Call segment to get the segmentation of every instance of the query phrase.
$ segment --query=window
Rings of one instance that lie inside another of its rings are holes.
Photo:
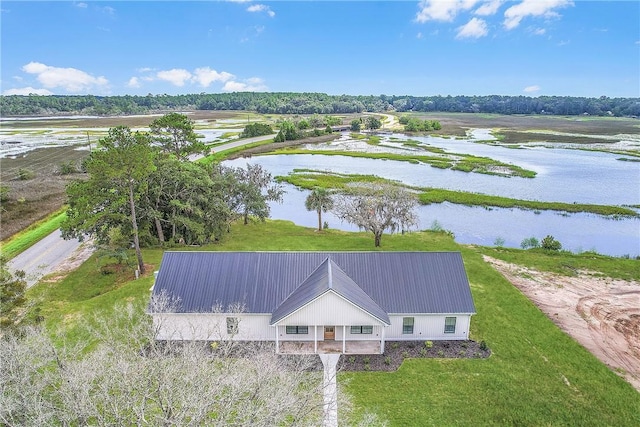
[[[412,317],[404,317],[403,320],[403,334],[413,334],[414,328],[414,318]]]
[[[445,322],[444,333],[455,333],[456,325],[456,317],[445,317]]]
[[[234,317],[228,317],[226,318],[227,330],[227,334],[234,334],[238,333],[238,331],[239,319]]]
[[[286,326],[286,334],[308,334],[308,326]]]
[[[373,332],[373,326],[371,325],[366,325],[364,326],[351,326],[351,334],[372,334]]]

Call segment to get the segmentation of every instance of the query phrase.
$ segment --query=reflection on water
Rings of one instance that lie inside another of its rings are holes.
[[[417,212],[419,219],[418,229],[432,229],[435,221],[443,229],[452,231],[458,243],[493,246],[498,238],[504,240],[504,247],[519,247],[523,239],[535,236],[539,241],[547,235],[551,235],[561,242],[564,248],[573,252],[594,251],[604,254],[616,256],[629,255],[633,257],[640,255],[640,219],[613,220],[587,213],[563,214],[550,211],[535,212],[518,209],[512,209],[472,207],[446,203],[418,207]],[[317,227],[317,214],[306,210],[303,203],[310,192],[285,184],[286,193],[282,204],[271,203],[271,218],[289,220],[299,225],[310,227]],[[328,222],[330,228],[348,231],[358,231],[357,227],[342,221],[329,212],[323,214],[323,221]]]
[[[640,205],[640,163],[616,161],[619,156],[604,153],[544,148],[517,150],[488,146],[461,141],[443,140],[456,146],[448,147],[452,152],[467,152],[513,163],[539,172],[535,179],[509,178],[439,169],[403,162],[335,156],[307,155],[286,155],[257,157],[224,162],[228,165],[239,167],[249,162],[262,164],[273,175],[286,175],[298,167],[354,174],[373,174],[381,177],[398,180],[411,185],[477,192],[529,200],[555,201],[618,205]],[[548,211],[537,213],[527,210],[470,207],[445,203],[419,207],[420,229],[430,229],[435,220],[443,228],[454,232],[457,242],[490,245],[503,238],[505,246],[518,247],[524,238],[535,237],[540,240],[547,235],[552,235],[563,244],[563,248],[576,252],[595,250],[600,253],[618,256],[627,255],[640,256],[640,219],[628,219],[614,220],[591,214],[564,214]],[[288,185],[284,205],[272,204],[272,218],[291,220],[297,224],[312,227],[317,225],[316,213],[306,211],[304,203],[307,193]],[[324,215],[331,228],[357,230],[329,213]]]

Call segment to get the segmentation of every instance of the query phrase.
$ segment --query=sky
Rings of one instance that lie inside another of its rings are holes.
[[[83,1],[1,1],[0,6],[0,90],[1,94],[114,95],[181,94],[250,91],[287,92],[319,92],[335,95],[484,95],[640,97],[640,1],[539,0],[299,1]]]

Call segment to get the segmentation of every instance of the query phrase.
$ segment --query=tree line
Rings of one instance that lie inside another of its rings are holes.
[[[507,114],[537,114],[610,116],[623,117],[640,116],[640,98],[612,98],[605,96],[595,98],[563,96],[541,96],[537,97],[488,95],[484,96],[447,96],[329,95],[322,93],[269,92],[234,92],[234,93],[170,95],[166,94],[138,96],[127,95],[113,96],[75,95],[71,96],[51,95],[20,95],[0,96],[0,110],[3,117],[15,116],[69,114],[113,115],[143,114],[156,111],[185,110],[247,110],[271,114],[338,114],[393,111],[402,112],[457,112]]]

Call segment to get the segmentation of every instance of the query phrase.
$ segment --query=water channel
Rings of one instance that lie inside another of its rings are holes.
[[[620,161],[621,155],[591,151],[545,148],[540,146],[515,149],[477,143],[470,140],[426,137],[412,139],[456,153],[464,153],[488,157],[536,171],[538,175],[533,179],[497,176],[433,168],[427,165],[387,160],[318,155],[289,155],[261,156],[224,162],[228,165],[239,167],[248,163],[261,164],[273,175],[287,175],[295,169],[304,168],[351,174],[371,174],[400,181],[410,185],[476,192],[529,200],[587,203],[609,205],[640,205],[640,162]],[[640,256],[640,218],[613,219],[586,213],[569,214],[560,212],[462,206],[448,203],[418,207],[419,229],[442,228],[453,232],[457,242],[491,246],[499,242],[505,246],[518,247],[524,238],[535,237],[539,240],[550,234],[561,242],[564,248],[576,252],[590,251],[617,256]],[[304,201],[308,193],[287,185],[283,204],[272,204],[271,218],[291,220],[297,224],[312,227],[317,225],[316,213],[305,210]],[[332,229],[357,230],[352,224],[344,223],[329,213],[324,216]],[[308,148],[319,149],[344,149],[345,142],[353,146],[353,141],[344,138],[339,141]],[[386,136],[391,150],[405,135]]]

